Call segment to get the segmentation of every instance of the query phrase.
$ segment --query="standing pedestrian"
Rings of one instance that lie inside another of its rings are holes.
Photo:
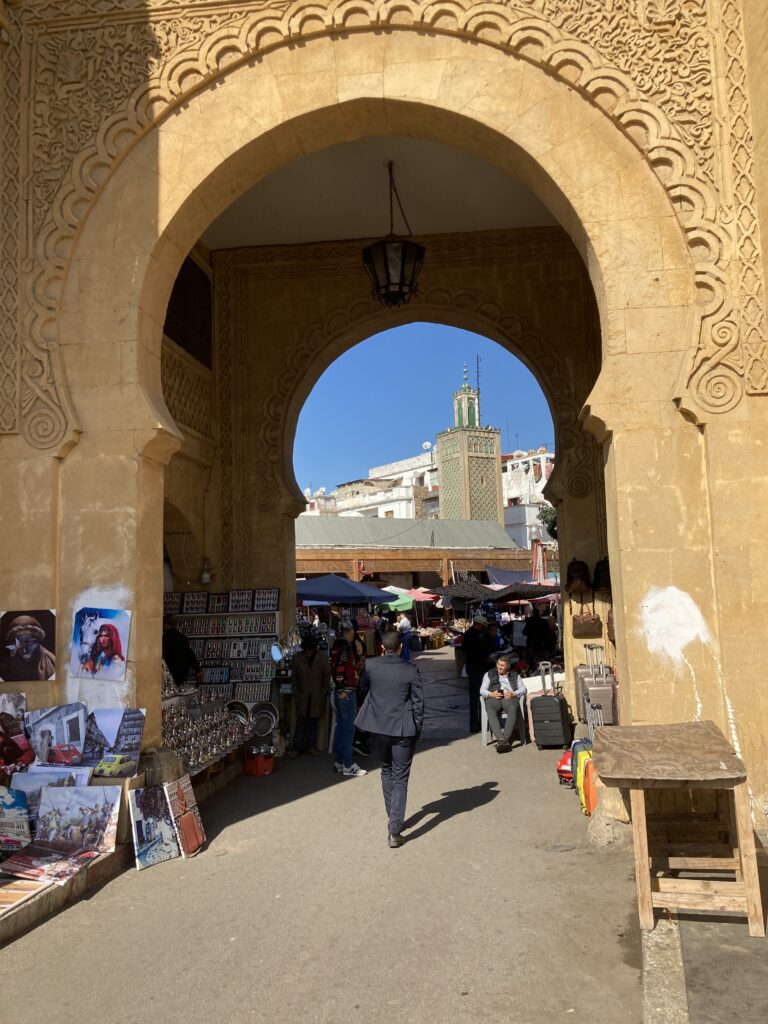
[[[341,622],[339,635],[333,646],[330,659],[332,676],[334,687],[333,695],[336,718],[334,771],[346,777],[355,777],[367,775],[366,771],[352,761],[353,744],[357,706],[357,690],[362,667],[359,653],[356,648],[355,630],[350,622]]]
[[[305,751],[317,756],[316,741],[318,720],[327,702],[331,679],[330,664],[326,653],[318,649],[318,639],[314,636],[307,636],[301,642],[301,650],[292,661],[292,678],[295,697],[296,722],[292,748],[288,757],[295,758]]]
[[[406,662],[410,662],[410,644],[412,633],[412,625],[410,620],[404,612],[398,613],[397,624],[397,630],[401,638],[401,650],[400,657]]]
[[[494,651],[494,646],[487,634],[489,622],[483,615],[476,615],[473,620],[472,625],[463,633],[462,650],[465,655],[466,670],[469,682],[469,732],[474,733],[480,732],[480,689],[483,677],[488,668],[492,666],[490,656]]]
[[[175,687],[182,690],[192,669],[198,682],[203,678],[199,662],[190,645],[187,637],[178,630],[175,618],[171,615],[166,615],[163,620],[162,656],[173,678]]]
[[[419,670],[415,665],[406,663],[400,658],[401,636],[396,630],[387,630],[383,636],[384,656],[368,662],[360,682],[361,690],[367,695],[357,718],[357,725],[373,735],[380,756],[382,788],[388,823],[388,844],[391,849],[403,846],[402,830],[404,825],[408,783],[416,741],[421,733],[424,716],[423,686]]]

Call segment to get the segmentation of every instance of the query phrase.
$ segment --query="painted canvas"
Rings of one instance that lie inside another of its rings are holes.
[[[206,841],[206,837],[190,779],[187,774],[173,783],[166,783],[164,787],[170,808],[177,840],[183,857],[190,857],[196,854]]]
[[[5,913],[19,906],[48,887],[51,883],[45,882],[36,882],[8,878],[0,880],[0,916]]]
[[[137,869],[143,869],[159,863],[179,857],[180,853],[167,796],[162,785],[128,791]]]
[[[36,832],[39,806],[43,789],[49,786],[60,787],[73,787],[77,784],[74,772],[67,769],[60,769],[43,774],[29,772],[17,773],[11,779],[10,789],[25,793],[31,833],[33,838]]]
[[[24,716],[26,711],[26,697],[24,693],[10,692],[0,694],[0,774],[9,775],[24,768],[35,760],[35,753],[23,729]]]
[[[68,767],[81,765],[86,726],[87,710],[83,702],[69,704],[29,711],[25,714],[25,730],[39,762]]]
[[[93,770],[91,767],[83,766],[62,768],[56,765],[35,763],[29,766],[27,770],[27,775],[36,775],[53,776],[59,778],[65,777],[74,779],[73,785],[78,786],[89,786]]]
[[[119,786],[94,787],[44,788],[40,801],[37,834],[32,843],[3,862],[3,872],[14,877],[64,884],[97,857],[115,850],[121,790]]]
[[[121,682],[125,677],[131,619],[131,612],[127,610],[99,608],[82,608],[75,612],[69,673],[74,676]]]
[[[0,681],[8,682],[21,681],[36,681],[54,679],[56,672],[55,658],[56,648],[56,615],[53,609],[26,611],[0,611]]]
[[[83,764],[92,767],[95,777],[126,778],[135,776],[137,772],[145,722],[146,709],[105,708],[92,711],[88,716],[83,752]]]
[[[11,790],[5,787],[0,787],[0,852],[11,852],[19,850],[30,843],[31,837],[27,806],[26,794],[18,790]]]

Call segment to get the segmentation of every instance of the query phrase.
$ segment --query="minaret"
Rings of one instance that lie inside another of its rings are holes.
[[[454,427],[437,435],[437,457],[440,491],[440,518],[451,519],[496,520],[503,526],[503,518],[500,429],[481,426],[479,389],[470,386],[468,371],[465,364],[462,387],[453,395]]]

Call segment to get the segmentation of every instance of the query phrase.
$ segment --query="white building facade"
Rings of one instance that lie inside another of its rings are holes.
[[[546,501],[543,492],[554,467],[555,454],[544,447],[526,452],[518,450],[509,455],[502,455],[502,489],[504,505],[504,526],[511,539],[521,547],[530,549],[534,540],[539,539],[546,543],[552,543],[552,539],[538,517],[539,509]]]

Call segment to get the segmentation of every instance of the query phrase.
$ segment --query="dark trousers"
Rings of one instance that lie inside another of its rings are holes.
[[[381,778],[385,807],[388,818],[389,834],[396,835],[400,833],[404,825],[408,783],[415,746],[415,737],[399,737],[376,734],[375,739],[381,763]]]
[[[513,733],[518,713],[519,703],[517,697],[513,697],[499,699],[491,697],[485,698],[485,706],[490,730],[495,739],[509,741]],[[502,734],[500,715],[503,710],[507,715]],[[521,737],[521,741],[525,742],[524,733]]]
[[[317,717],[303,716],[297,716],[296,720],[293,747],[293,749],[300,751],[311,749],[315,749],[318,719]]]
[[[479,706],[480,689],[486,669],[484,667],[476,668],[472,666],[467,666],[467,674],[469,682],[469,728],[471,732],[479,732],[481,727]]]

